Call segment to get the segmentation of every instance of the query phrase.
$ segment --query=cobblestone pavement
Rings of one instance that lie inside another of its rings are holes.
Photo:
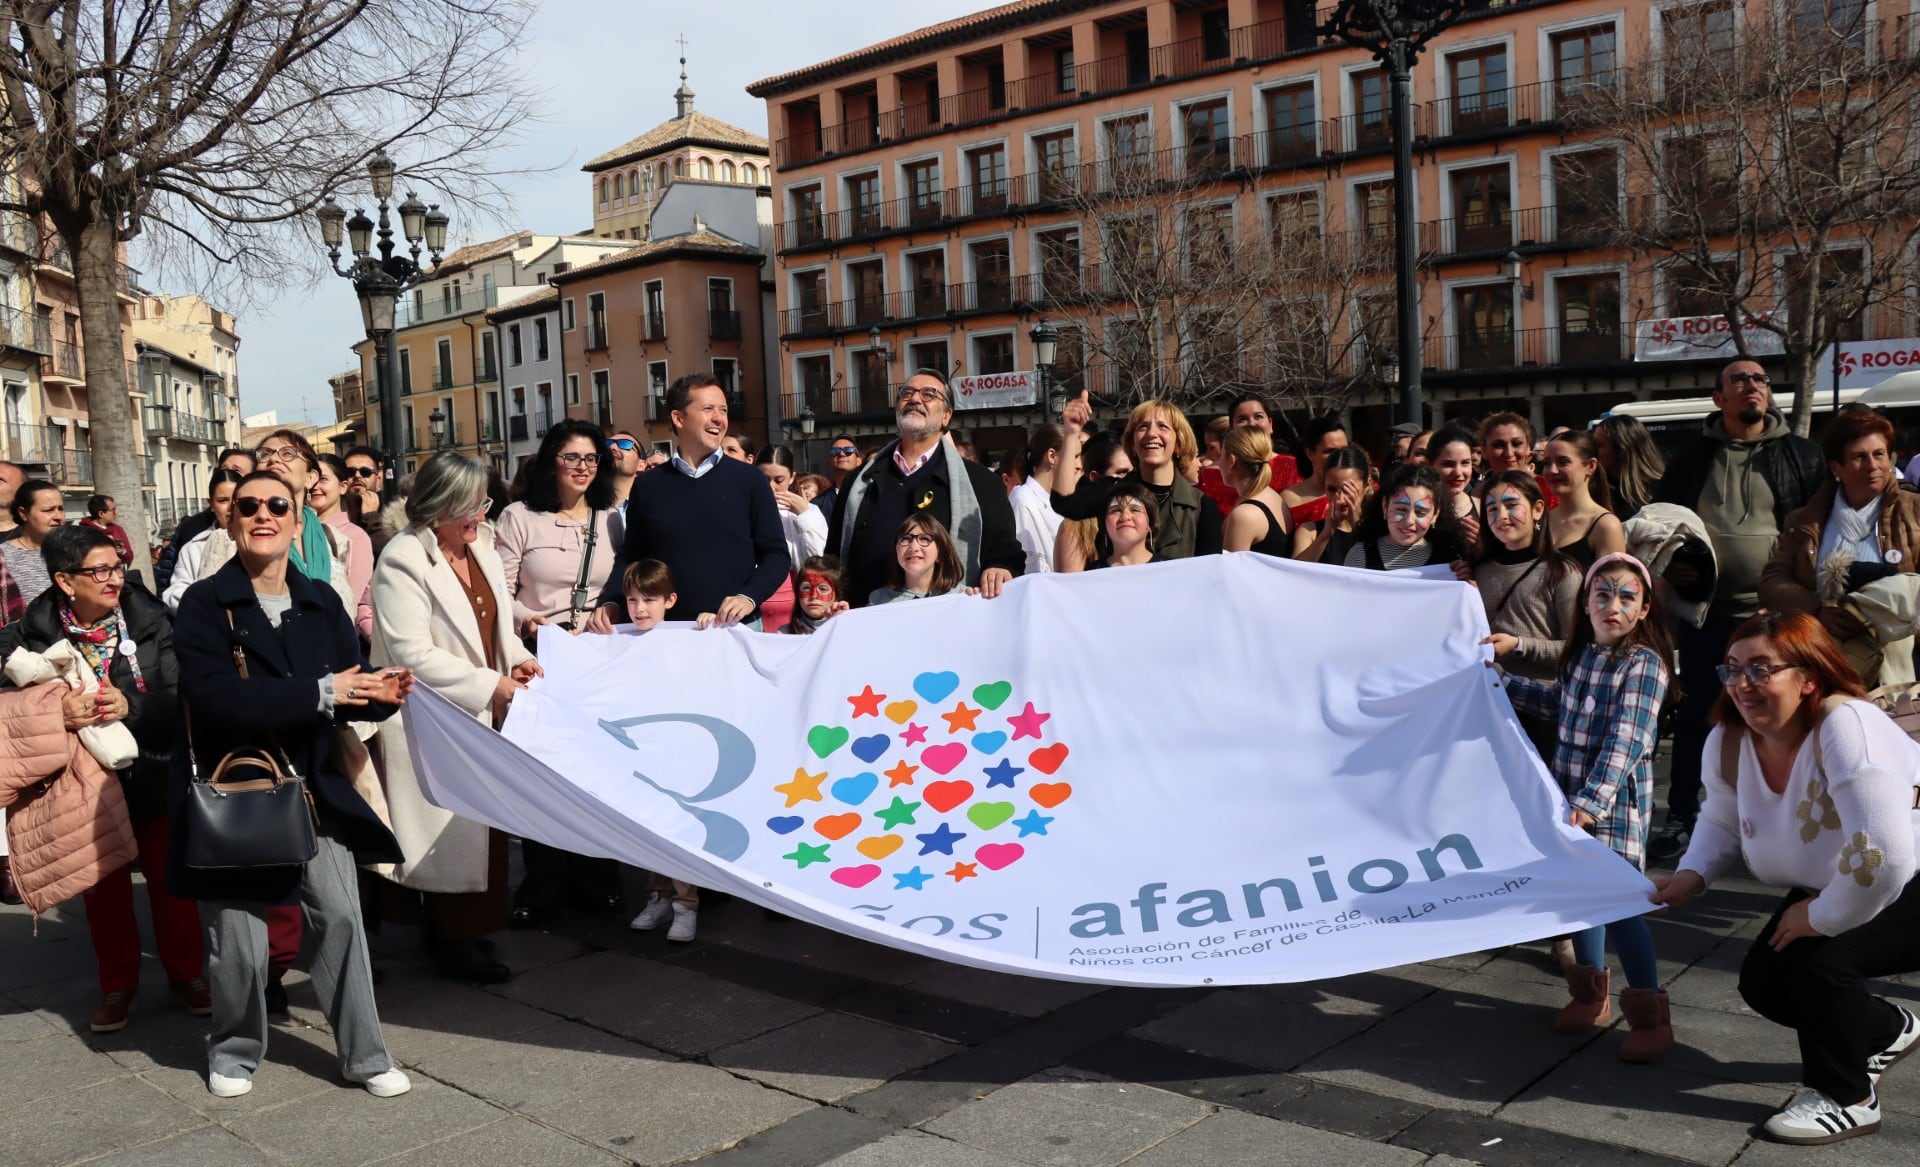
[[[279,1024],[251,1095],[224,1102],[203,1086],[205,1023],[167,1006],[159,965],[149,957],[138,1010],[124,1032],[96,1037],[85,1026],[97,998],[91,953],[77,905],[33,923],[22,908],[0,912],[0,1165],[33,1167],[73,1164],[216,1167],[361,1164],[541,1167],[696,1162],[714,1167],[815,1164],[854,1167],[1353,1165],[1721,1164],[1904,1167],[1920,1160],[1920,1062],[1888,1075],[1881,1133],[1824,1149],[1791,1149],[1756,1140],[1757,1124],[1788,1097],[1798,1069],[1792,1038],[1744,1009],[1735,990],[1740,958],[1774,901],[1763,888],[1736,882],[1654,927],[1680,1047],[1657,1067],[1626,1067],[1614,1057],[1621,1029],[1575,1038],[1551,1030],[1552,1011],[1566,999],[1542,945],[1476,954],[1310,984],[1176,991],[1106,989],[979,972],[863,943],[733,902],[707,909],[691,946],[628,931],[624,918],[567,916],[550,932],[504,934],[500,952],[520,975],[489,991],[439,981],[422,963],[410,929],[385,930],[380,1005],[390,1046],[416,1083],[411,1095],[382,1102],[336,1079],[330,1039],[304,976],[290,978],[293,1018]],[[1920,1007],[1920,976],[1887,986],[1894,997]]]

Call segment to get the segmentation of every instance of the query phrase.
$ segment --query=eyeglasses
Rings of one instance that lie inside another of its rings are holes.
[[[898,391],[897,400],[902,403],[916,400],[937,401],[944,402],[946,398],[944,393],[938,388],[904,386]]]
[[[1742,667],[1722,664],[1716,668],[1716,673],[1723,686],[1733,689],[1742,679],[1751,687],[1762,687],[1775,674],[1789,669],[1805,667],[1797,664],[1774,664],[1756,663]]]
[[[1739,372],[1727,374],[1726,379],[1728,383],[1736,385],[1744,383],[1750,383],[1757,386],[1764,387],[1769,386],[1771,382],[1769,375],[1763,372],[1757,373],[1750,373]]]
[[[252,496],[234,499],[233,506],[240,516],[249,519],[255,517],[263,506],[273,518],[284,518],[292,512],[294,503],[286,497],[277,495],[266,498]]]
[[[611,439],[606,443],[608,448],[624,452],[634,452],[637,448],[637,444],[633,439],[621,438],[619,439]]]
[[[361,478],[372,479],[379,477],[379,470],[374,467],[347,467],[347,477],[357,479]]]
[[[931,548],[936,543],[933,536],[923,533],[907,533],[899,536],[897,542],[898,547]]]
[[[83,575],[91,578],[97,583],[104,583],[116,579],[124,579],[127,574],[127,568],[125,564],[116,563],[108,565],[97,566],[89,568],[84,567],[76,569],[68,574],[79,576]]]
[[[305,456],[298,448],[290,445],[282,447],[263,447],[255,451],[255,457],[258,463],[262,465],[272,462],[289,463],[295,461],[305,461]]]
[[[834,457],[851,457],[858,456],[859,450],[853,446],[835,446],[829,448],[829,453]]]
[[[597,454],[562,453],[557,456],[557,460],[560,464],[570,467],[597,467],[600,460]]]

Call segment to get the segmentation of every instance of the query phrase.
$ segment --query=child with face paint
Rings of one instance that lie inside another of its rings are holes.
[[[1435,471],[1424,465],[1405,464],[1397,468],[1369,507],[1355,545],[1348,551],[1343,564],[1348,567],[1387,570],[1418,567],[1433,563],[1447,563],[1464,558],[1465,542],[1461,535],[1458,518],[1444,502],[1444,486]]]
[[[1660,712],[1673,676],[1673,650],[1663,607],[1644,563],[1618,551],[1599,557],[1586,573],[1582,590],[1586,619],[1575,626],[1563,652],[1557,681],[1542,681],[1509,674],[1505,686],[1516,711],[1537,716],[1557,716],[1558,740],[1551,767],[1569,801],[1569,822],[1594,834],[1638,869],[1643,869],[1653,785],[1652,767]],[[1609,1017],[1609,974],[1605,965],[1605,941],[1611,938],[1630,986],[1620,994],[1621,1009],[1632,1029],[1619,1055],[1623,1061],[1646,1064],[1662,1057],[1674,1044],[1666,993],[1660,988],[1651,935],[1644,917],[1637,916],[1575,935],[1576,964],[1564,971],[1573,1001],[1558,1014],[1556,1029],[1579,1033],[1606,1023]]]
[[[807,558],[801,563],[796,590],[797,605],[791,619],[783,631],[790,634],[811,634],[828,619],[849,609],[849,604],[841,598],[843,576],[840,562],[836,556],[816,555]]]

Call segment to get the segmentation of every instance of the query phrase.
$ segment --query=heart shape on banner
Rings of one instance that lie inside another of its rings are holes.
[[[831,791],[835,799],[847,805],[858,806],[871,795],[878,785],[878,776],[868,771],[857,775],[837,780],[832,784]]]
[[[991,830],[1011,819],[1017,809],[1013,803],[1004,801],[976,803],[967,810],[967,819],[982,830]]]
[[[972,746],[975,750],[988,755],[996,754],[1000,749],[1004,747],[1008,739],[1006,732],[996,731],[975,733],[971,739]]]
[[[861,888],[870,883],[881,874],[881,868],[873,864],[867,864],[854,867],[846,867],[836,868],[831,874],[832,881],[851,888]]]
[[[930,783],[924,790],[924,800],[936,811],[943,814],[950,811],[970,798],[974,792],[973,783],[962,780]]]
[[[821,835],[831,840],[841,839],[859,827],[863,820],[861,815],[849,812],[820,818],[814,821],[814,828]]]
[[[1072,788],[1070,784],[1062,782],[1034,784],[1029,790],[1030,796],[1035,803],[1045,808],[1053,809],[1072,795]]]
[[[852,737],[850,733],[845,727],[820,725],[812,727],[807,734],[807,744],[818,757],[824,759],[836,751]]]
[[[997,710],[1013,692],[1011,682],[1001,681],[977,686],[972,692],[973,700],[988,710]]]
[[[919,707],[917,703],[911,700],[902,700],[885,705],[883,712],[888,719],[899,725],[903,725],[912,718]]]
[[[936,704],[942,701],[958,689],[960,680],[956,673],[948,671],[922,673],[915,678],[912,684],[913,689],[923,700]]]
[[[853,742],[852,752],[861,762],[871,764],[886,754],[891,740],[887,734],[876,734],[867,737],[863,737]]]
[[[880,835],[862,839],[856,844],[856,848],[862,855],[875,860],[884,859],[900,848],[904,841],[900,835]]]
[[[767,820],[767,827],[777,834],[784,835],[790,833],[803,825],[805,820],[800,816],[777,816]]]
[[[1024,856],[1025,850],[1023,845],[1017,843],[995,844],[982,845],[976,852],[976,859],[991,870],[998,871],[1008,866]]]
[[[944,775],[951,773],[966,757],[969,748],[964,744],[957,741],[927,748],[921,755],[922,763],[937,773]]]
[[[1031,751],[1029,761],[1032,766],[1042,772],[1050,775],[1055,773],[1065,761],[1069,753],[1068,748],[1063,742]]]

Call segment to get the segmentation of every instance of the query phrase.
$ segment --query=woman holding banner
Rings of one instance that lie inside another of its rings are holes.
[[[1686,853],[1673,876],[1656,881],[1655,903],[1678,907],[1699,895],[1716,879],[1745,863],[1758,879],[1790,889],[1744,959],[1739,982],[1742,999],[1760,1015],[1797,1031],[1802,1067],[1802,1089],[1762,1129],[1771,1140],[1792,1144],[1824,1144],[1872,1132],[1880,1127],[1879,1078],[1920,1043],[1920,1023],[1912,1012],[1870,992],[1866,980],[1920,970],[1920,892],[1915,877],[1920,828],[1915,812],[1920,746],[1865,696],[1865,686],[1817,618],[1802,612],[1772,612],[1753,617],[1735,630],[1718,673],[1722,684],[1702,762],[1705,803]]]
[[[1199,453],[1194,433],[1184,414],[1169,401],[1154,399],[1136,406],[1128,420],[1124,435],[1134,470],[1111,483],[1141,482],[1149,489],[1159,510],[1160,530],[1157,552],[1166,559],[1216,554],[1222,550],[1222,521],[1218,508],[1186,478]],[[1084,427],[1091,418],[1091,408],[1084,397],[1068,402],[1063,414],[1066,435],[1060,475],[1052,498],[1054,509],[1068,520],[1103,518],[1112,489],[1081,483],[1082,447],[1088,440]],[[1111,553],[1102,536],[1096,553],[1103,557]]]

